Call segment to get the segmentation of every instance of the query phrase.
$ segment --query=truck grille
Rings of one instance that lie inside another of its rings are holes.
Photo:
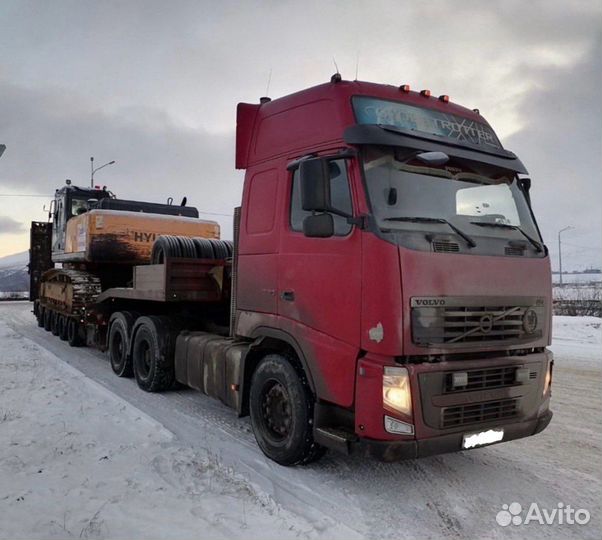
[[[444,393],[460,392],[483,389],[490,389],[506,387],[516,384],[516,366],[510,366],[506,367],[494,368],[467,371],[467,386],[453,387],[453,372],[445,374],[445,382]],[[538,374],[534,373],[535,377]]]
[[[544,322],[546,318],[545,302],[543,298],[528,297],[524,298],[509,298],[435,297],[413,297],[411,301],[412,335],[414,343],[425,346],[442,345],[472,345],[477,346],[484,343],[504,342],[509,343],[535,340],[542,336]]]
[[[504,400],[487,402],[475,404],[471,404],[442,408],[441,428],[445,428],[462,426],[501,419],[505,419],[513,417],[518,414],[517,399],[506,399]]]
[[[444,343],[484,341],[497,340],[512,340],[520,337],[522,332],[522,318],[527,308],[515,306],[497,306],[495,307],[460,307],[446,308],[444,316]]]

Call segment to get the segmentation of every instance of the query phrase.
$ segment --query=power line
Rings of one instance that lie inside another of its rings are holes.
[[[34,194],[4,194],[0,193],[0,197],[39,197],[50,198],[52,197],[48,195]]]
[[[6,194],[0,193],[0,197],[39,197],[52,198],[48,195],[32,194]],[[199,214],[212,215],[216,216],[229,217],[233,217],[233,214],[215,212],[200,210],[198,210]]]
[[[233,217],[233,214],[230,214],[213,212],[198,210],[199,214],[203,214],[219,216],[228,217]]]

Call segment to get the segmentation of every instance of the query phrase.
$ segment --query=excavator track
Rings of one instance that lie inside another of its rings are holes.
[[[41,306],[68,316],[81,316],[88,305],[94,302],[97,297],[101,292],[101,283],[99,278],[88,272],[69,269],[53,269],[44,273],[41,280],[39,302]]]

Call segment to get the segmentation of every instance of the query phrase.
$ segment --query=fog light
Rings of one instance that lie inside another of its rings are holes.
[[[411,393],[408,372],[406,368],[398,367],[385,367],[383,378],[383,404],[388,407],[403,414],[410,415],[412,410],[411,401]]]
[[[530,375],[529,369],[524,367],[522,368],[517,368],[515,372],[515,382],[519,383],[524,384],[528,383]]]
[[[385,415],[384,418],[384,423],[385,429],[388,433],[399,434],[403,434],[414,435],[414,426],[412,425],[393,418],[389,416]]]
[[[454,372],[452,375],[452,384],[453,388],[465,387],[468,383],[468,376],[467,372]]]

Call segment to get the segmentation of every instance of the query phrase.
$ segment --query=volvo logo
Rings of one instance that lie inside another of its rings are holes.
[[[413,298],[412,301],[412,305],[417,306],[445,306],[445,299],[431,298]]]
[[[482,334],[487,334],[491,331],[493,327],[494,319],[492,314],[484,314],[479,320],[479,329]]]

